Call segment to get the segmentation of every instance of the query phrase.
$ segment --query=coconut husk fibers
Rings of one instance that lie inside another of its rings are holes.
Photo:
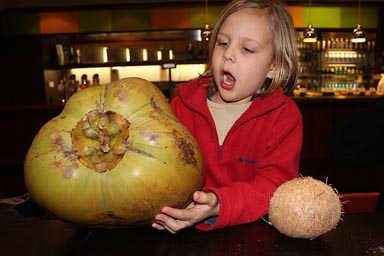
[[[269,212],[269,222],[278,230],[282,233],[290,237],[308,239],[313,239],[335,228],[341,218],[342,210],[342,204],[339,196],[332,187],[323,182],[311,177],[299,177],[284,183],[275,191],[270,201]]]

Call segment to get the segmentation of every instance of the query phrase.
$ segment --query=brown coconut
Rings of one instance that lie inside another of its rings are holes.
[[[308,239],[313,239],[335,228],[341,218],[342,210],[342,204],[338,195],[332,187],[323,182],[311,177],[299,177],[284,183],[275,191],[270,201],[269,210],[269,221],[274,227],[282,233],[290,237]]]

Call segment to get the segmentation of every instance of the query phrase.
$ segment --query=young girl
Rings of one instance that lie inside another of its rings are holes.
[[[201,230],[211,230],[255,221],[267,213],[270,199],[277,187],[282,183],[298,176],[298,172],[302,140],[302,124],[301,115],[296,105],[284,92],[289,92],[294,86],[297,74],[296,39],[291,17],[282,3],[276,0],[235,0],[225,8],[212,34],[210,45],[211,59],[203,76],[192,81],[178,86],[179,94],[171,104],[176,115],[195,137],[201,149],[205,163],[205,182],[202,191],[196,191],[193,195],[193,202],[184,209],[164,207],[156,217],[152,227],[161,230],[165,229],[172,233],[176,233],[184,228],[194,226]]]

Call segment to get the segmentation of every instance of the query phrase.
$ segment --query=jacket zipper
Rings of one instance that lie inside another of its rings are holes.
[[[218,150],[218,156],[217,156],[220,161],[222,159],[222,155],[223,149],[222,151],[223,146],[221,145],[219,145]]]

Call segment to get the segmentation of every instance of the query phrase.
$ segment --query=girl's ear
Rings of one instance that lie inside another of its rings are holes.
[[[276,64],[272,63],[269,71],[267,74],[267,77],[270,79],[272,79],[274,75],[275,71],[275,65]]]

